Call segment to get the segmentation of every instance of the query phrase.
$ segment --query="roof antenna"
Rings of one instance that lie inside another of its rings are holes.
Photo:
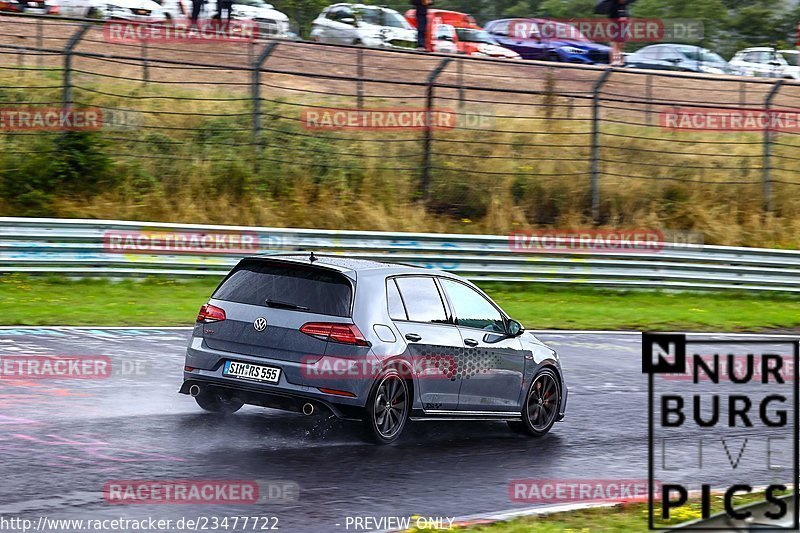
[[[311,251],[309,259],[310,263],[314,264],[313,263],[319,259],[315,256],[313,251]]]

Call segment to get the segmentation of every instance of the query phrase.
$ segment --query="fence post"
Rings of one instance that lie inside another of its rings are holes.
[[[253,65],[251,73],[251,92],[253,103],[253,115],[252,120],[253,136],[253,140],[255,151],[255,169],[257,173],[259,169],[261,138],[261,115],[260,74],[262,66],[273,52],[277,46],[279,42],[272,42],[267,44]]]
[[[645,81],[645,92],[646,106],[645,110],[646,116],[646,123],[648,126],[652,125],[652,111],[651,107],[652,103],[652,76],[647,73]]]
[[[85,22],[69,39],[64,50],[64,74],[63,103],[65,108],[71,108],[73,103],[72,86],[72,58],[74,49],[91,26],[91,22]]]
[[[746,83],[740,80],[739,85],[739,103],[742,108],[746,107],[747,101],[747,90]]]
[[[439,76],[452,60],[451,58],[444,58],[429,75],[427,79],[426,108],[426,121],[424,133],[423,155],[424,157],[420,182],[423,200],[427,200],[429,191],[430,172],[431,162],[431,150],[433,138],[433,130],[431,125],[433,109],[434,91],[434,85]]]
[[[42,69],[43,66],[43,53],[40,51],[43,47],[43,23],[41,19],[37,19],[36,24],[36,46],[39,50],[37,57],[37,66]]]
[[[147,39],[145,36],[141,41],[141,49],[143,72],[143,81],[146,85],[149,81],[149,75],[148,52],[148,44]]]
[[[464,75],[464,63],[463,59],[459,59],[457,64],[458,68],[457,72],[458,76],[458,81],[459,105],[459,109],[463,110],[465,103]]]
[[[763,207],[765,214],[771,212],[771,149],[774,133],[772,129],[771,120],[764,132],[763,174]],[[774,98],[784,83],[784,79],[778,79],[766,97],[764,103],[764,107],[769,119],[772,102]]]
[[[356,51],[357,67],[357,110],[363,110],[364,106],[364,65],[363,48],[359,47]]]
[[[600,91],[615,69],[609,68],[603,72],[603,73],[593,86],[592,91],[592,128],[591,151],[591,190],[592,216],[595,223],[599,223],[600,215],[599,184],[599,162],[600,140],[599,118],[600,110]]]

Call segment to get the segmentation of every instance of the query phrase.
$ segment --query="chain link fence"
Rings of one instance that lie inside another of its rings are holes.
[[[134,202],[137,188],[157,180],[169,195],[188,184],[198,195],[268,193],[278,198],[285,189],[306,183],[317,199],[325,199],[325,190],[382,191],[376,202],[389,204],[399,197],[423,200],[427,211],[457,219],[477,219],[507,209],[526,224],[550,224],[572,208],[598,223],[617,223],[633,212],[653,210],[676,226],[687,225],[679,205],[695,202],[713,219],[716,209],[736,209],[736,217],[769,214],[788,218],[800,214],[797,192],[798,128],[746,127],[733,130],[671,126],[669,117],[708,113],[800,110],[800,83],[783,80],[599,68],[547,62],[507,61],[290,41],[203,42],[110,39],[104,23],[44,17],[1,16],[0,21],[0,104],[5,110],[35,106],[95,107],[103,111],[103,125],[96,134],[99,151],[113,162],[113,175],[132,177],[128,185]],[[63,152],[63,132],[3,127],[0,137],[8,161],[2,171],[6,180],[26,181],[27,159]],[[374,123],[376,113],[385,118],[400,111],[444,119],[396,126]],[[361,111],[354,124],[335,125],[336,111]]]

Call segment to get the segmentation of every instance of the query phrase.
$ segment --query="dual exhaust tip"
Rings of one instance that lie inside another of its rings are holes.
[[[315,406],[311,403],[307,402],[302,406],[301,410],[303,414],[307,416],[311,416],[315,411]],[[201,390],[199,385],[194,384],[189,387],[189,393],[191,397],[196,397],[200,394]]]

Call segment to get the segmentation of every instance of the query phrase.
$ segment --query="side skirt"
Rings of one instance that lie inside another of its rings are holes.
[[[490,420],[505,421],[521,421],[521,414],[517,412],[499,411],[500,412],[488,411],[463,411],[441,410],[427,410],[413,409],[410,415],[410,420],[415,421],[440,421],[444,420],[459,421],[486,421]]]

